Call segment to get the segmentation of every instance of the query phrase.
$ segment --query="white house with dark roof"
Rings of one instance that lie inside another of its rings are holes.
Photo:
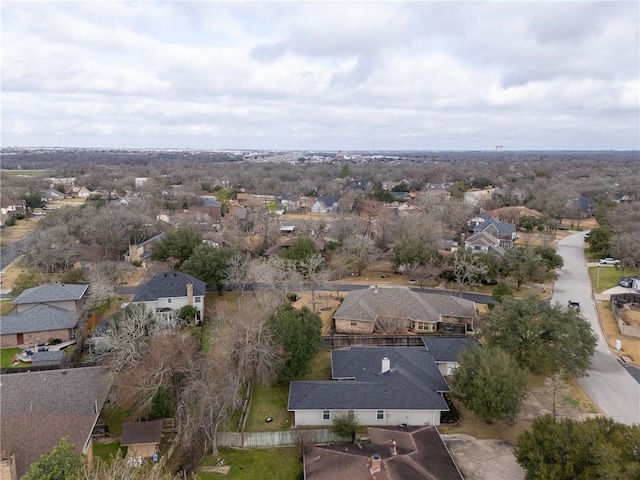
[[[311,207],[311,213],[324,213],[331,212],[337,210],[340,197],[336,196],[327,195],[325,196],[319,196],[316,201]]]
[[[512,248],[517,237],[515,224],[502,221],[487,213],[482,213],[471,221],[473,233],[486,232],[497,238],[501,247],[508,249]]]
[[[477,316],[474,302],[450,295],[437,293],[416,292],[406,287],[375,287],[350,292],[333,315],[337,334],[371,334],[377,330],[391,330],[424,333],[438,332],[465,333],[473,330],[473,323]]]
[[[332,381],[295,381],[290,384],[288,410],[295,413],[295,426],[330,426],[337,415],[354,414],[361,425],[376,426],[409,426],[439,425],[441,412],[450,410],[442,394],[450,390],[432,356],[426,349],[403,347],[363,347],[332,351]]]
[[[472,235],[465,239],[464,244],[465,248],[469,248],[475,253],[485,253],[497,257],[501,257],[505,254],[505,250],[501,245],[501,241],[496,237],[486,231],[482,231]]]
[[[204,309],[204,299],[206,292],[206,283],[190,275],[179,272],[164,272],[153,276],[149,281],[138,287],[131,303],[136,304],[142,304],[155,313],[158,320],[171,326],[177,313],[183,306],[192,305],[198,309],[197,324],[201,322]]]
[[[461,352],[469,348],[478,347],[481,345],[477,338],[446,337],[442,336],[429,336],[421,338],[427,350],[431,355],[436,363],[442,375],[448,376],[453,374],[458,366],[458,358]]]

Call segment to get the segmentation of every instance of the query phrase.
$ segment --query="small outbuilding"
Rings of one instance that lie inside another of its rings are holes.
[[[128,447],[127,454],[127,458],[135,458],[140,460],[153,457],[157,452],[161,439],[163,420],[158,420],[143,422],[124,422],[120,445]]]

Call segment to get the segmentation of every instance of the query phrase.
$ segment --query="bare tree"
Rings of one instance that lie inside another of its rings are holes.
[[[225,283],[230,286],[235,290],[242,292],[244,292],[248,284],[248,277],[250,265],[246,258],[239,254],[235,254],[231,259],[224,275]]]
[[[488,268],[473,252],[471,249],[461,248],[455,254],[452,258],[452,267],[454,275],[460,291],[461,291],[464,284],[475,285],[479,282],[482,276],[487,273]]]
[[[151,337],[159,328],[154,314],[143,305],[130,305],[125,309],[120,310],[112,317],[107,330],[107,349],[96,351],[97,356],[107,357],[112,372],[116,373],[135,365],[142,361],[148,349]]]
[[[266,324],[266,315],[255,299],[246,299],[234,314],[224,316],[220,321],[222,325],[216,335],[217,343],[225,349],[230,362],[230,366],[244,382],[268,385],[275,378],[282,361],[282,352],[274,341],[272,334]]]
[[[316,298],[315,294],[317,289],[328,280],[328,272],[321,270],[325,263],[324,258],[319,254],[315,254],[303,259],[297,261],[297,269],[302,273],[304,280],[304,284],[308,287],[311,292],[312,304],[312,310],[316,312]]]
[[[88,273],[90,286],[89,293],[89,300],[87,303],[92,307],[97,307],[103,300],[108,299],[116,293],[118,287],[124,283],[133,269],[131,265],[126,263],[113,261],[102,261],[95,264]]]
[[[341,250],[341,251],[345,258],[345,263],[349,265],[354,273],[360,276],[365,269],[374,261],[376,249],[374,241],[370,237],[349,235],[344,241]]]
[[[266,259],[253,261],[250,265],[248,275],[249,282],[256,286],[256,296],[260,301],[265,312],[270,313],[286,302],[288,295],[300,290],[304,280],[301,274],[299,273],[295,262],[277,256],[273,256]]]
[[[43,273],[50,273],[62,270],[67,270],[73,263],[73,259],[76,254],[76,239],[68,233],[67,229],[64,226],[60,225],[34,233],[34,240],[30,248],[26,249],[25,254],[25,258],[27,265],[37,269]]]
[[[640,244],[638,241],[638,235],[635,233],[625,232],[623,233],[619,233],[614,235],[611,242],[611,253],[620,260],[621,276],[624,276],[625,268],[631,268],[640,263]]]
[[[127,410],[131,411],[134,418],[141,418],[150,412],[155,398],[161,391],[165,393],[174,405],[178,402],[180,394],[191,373],[197,368],[197,342],[194,336],[188,333],[171,330],[162,330],[149,337],[148,346],[143,356],[137,362],[126,365],[116,378],[116,384],[118,391],[117,401],[120,406]]]

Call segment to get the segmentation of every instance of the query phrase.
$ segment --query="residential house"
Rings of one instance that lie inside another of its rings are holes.
[[[337,210],[340,197],[336,196],[327,195],[323,196],[319,196],[316,201],[311,208],[311,213],[325,213],[332,212]]]
[[[24,290],[13,302],[15,309],[11,314],[5,316],[0,319],[0,344],[4,347],[24,345],[29,345],[54,339],[68,341],[75,337],[75,331],[84,303],[84,298],[89,286],[85,284],[56,284],[42,285]]]
[[[15,200],[11,198],[6,195],[0,195],[0,220],[3,224],[8,218],[13,217],[20,215],[25,215],[27,212],[27,205],[25,199]]]
[[[89,288],[89,284],[72,284],[57,283],[53,284],[45,284],[35,287],[29,288],[25,290],[13,300],[17,312],[21,313],[33,307],[44,304],[56,307],[77,313],[80,313],[84,304],[84,298]]]
[[[64,186],[65,192],[66,197],[78,198],[87,198],[91,196],[92,192],[87,188],[83,186],[66,185]]]
[[[153,457],[158,451],[162,433],[163,419],[144,422],[125,422],[123,426],[120,444],[127,447],[126,459],[133,459],[137,463],[141,463],[143,459],[148,459]]]
[[[266,256],[275,256],[280,254],[283,250],[287,250],[289,248],[300,238],[306,238],[304,237],[291,237],[269,248],[265,253]],[[320,240],[308,237],[307,237],[313,242],[316,252],[320,253],[324,252],[325,246],[324,242]]]
[[[522,217],[532,217],[538,219],[545,217],[542,213],[536,210],[528,208],[524,206],[512,206],[508,207],[504,207],[489,211],[488,213],[501,221],[516,224],[514,225],[519,225]]]
[[[202,197],[203,202],[201,206],[193,206],[189,208],[189,214],[197,223],[205,223],[211,225],[219,225],[222,218],[222,204],[215,199],[215,197],[207,196]]]
[[[463,480],[461,473],[441,437],[436,427],[430,426],[401,428],[395,427],[367,427],[368,442],[343,444],[315,445],[305,446],[303,456],[305,480],[331,480],[342,478],[353,480],[390,480],[394,479],[411,480],[439,479],[454,480]]]
[[[430,353],[426,349],[405,347],[354,347],[332,351],[332,381],[295,381],[290,384],[288,410],[294,412],[295,426],[330,426],[338,415],[354,415],[362,426],[412,426],[439,425],[441,412],[449,410],[443,395],[449,388]]]
[[[83,367],[83,368],[49,370],[6,374],[2,375],[2,387],[0,391],[0,402],[2,406],[2,414],[0,418],[0,442],[3,452],[3,457],[15,464],[15,476],[7,476],[7,480],[17,480],[25,475],[30,465],[58,444],[63,437],[67,438],[78,453],[86,454],[88,462],[92,462],[92,432],[110,388],[110,378],[102,367]],[[3,471],[1,479],[6,479]]]
[[[46,189],[42,191],[41,192],[41,200],[46,202],[59,201],[64,199],[65,195],[61,192],[55,189]]]
[[[135,188],[141,188],[145,186],[148,183],[149,179],[148,177],[136,177],[134,180],[135,184]]]
[[[0,344],[2,348],[30,345],[47,342],[52,339],[58,339],[65,342],[75,338],[76,330],[79,319],[79,313],[62,308],[46,304],[38,304],[26,310],[13,312],[0,318]]]
[[[415,292],[406,287],[375,287],[350,292],[333,315],[336,333],[341,334],[371,334],[375,331],[393,332],[431,333],[436,332],[465,333],[473,330],[474,321],[477,316],[474,302],[458,297],[437,293]]]
[[[206,291],[206,283],[190,275],[179,272],[164,272],[156,275],[142,285],[137,288],[131,303],[145,305],[147,309],[155,313],[158,320],[162,323],[169,326],[174,325],[177,312],[184,306],[189,305],[196,307],[198,312],[195,322],[200,325],[203,317],[204,307],[204,299]]]
[[[485,253],[497,257],[502,257],[506,251],[500,244],[500,240],[491,234],[485,231],[481,231],[470,236],[464,240],[464,247],[470,249],[475,253]]]
[[[448,376],[453,374],[458,366],[458,359],[461,352],[469,348],[477,347],[481,345],[477,338],[446,337],[440,336],[424,336],[422,340],[427,350],[432,356],[443,376]]]
[[[488,213],[484,213],[472,219],[470,226],[473,233],[486,232],[492,235],[498,239],[501,247],[505,249],[509,249],[512,248],[516,239],[516,226],[512,223],[503,222]]]
[[[128,253],[124,255],[125,261],[132,263],[135,262],[140,262],[146,269],[146,262],[150,259],[152,251],[153,244],[159,240],[164,236],[164,231],[154,236],[135,245],[130,244]]]

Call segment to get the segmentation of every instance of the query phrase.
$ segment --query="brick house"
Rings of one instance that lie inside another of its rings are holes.
[[[446,332],[465,333],[473,330],[473,324],[477,316],[474,302],[445,294],[418,292],[413,291],[406,287],[375,287],[350,292],[333,315],[337,334],[371,334],[375,331],[388,332],[423,333]]]

